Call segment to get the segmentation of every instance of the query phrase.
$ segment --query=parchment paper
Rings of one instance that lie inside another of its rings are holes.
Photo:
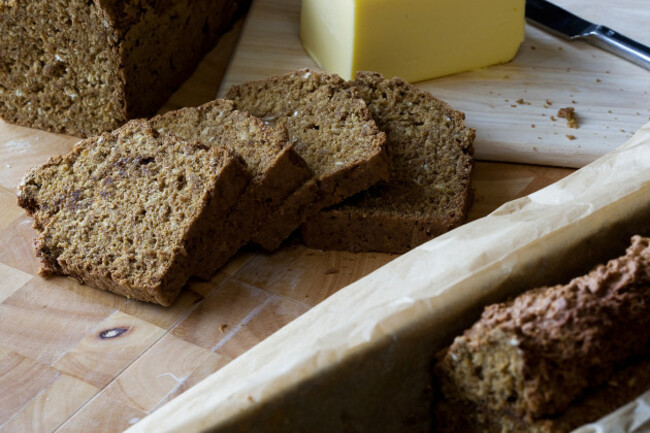
[[[521,199],[507,203],[488,216],[475,221],[424,244],[337,293],[128,430],[132,432],[251,431],[303,431],[308,432],[369,431],[423,431],[430,428],[430,371],[433,354],[476,319],[484,305],[542,284],[555,284],[588,271],[592,266],[622,253],[632,233],[650,234],[650,122],[621,147],[549,187]],[[647,395],[612,418],[581,430],[579,432],[639,432],[650,423]]]
[[[637,399],[595,423],[586,425],[574,431],[574,433],[616,433],[620,432],[633,433],[645,433],[650,432],[650,390]]]

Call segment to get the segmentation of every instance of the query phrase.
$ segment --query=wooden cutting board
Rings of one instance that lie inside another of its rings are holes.
[[[43,279],[37,276],[38,264],[31,247],[35,234],[30,221],[15,204],[15,190],[25,170],[71,148],[75,138],[0,123],[0,432],[51,431],[121,431],[213,372],[341,288],[392,260],[395,256],[371,253],[357,254],[311,250],[291,242],[273,255],[251,250],[243,251],[209,282],[192,282],[171,309],[125,299],[87,287],[65,278]],[[468,122],[478,130],[477,155],[509,161],[528,154],[530,162],[578,166],[620,143],[648,118],[648,72],[585,45],[574,46],[549,37],[533,29],[514,63],[419,84],[467,112]],[[221,93],[233,83],[313,65],[301,49],[297,37],[298,0],[256,0],[221,87]],[[520,164],[478,162],[473,183],[477,195],[470,219],[486,215],[504,202],[530,193],[567,175],[573,170]],[[192,78],[171,98],[162,111],[209,101],[217,93],[242,27],[238,24],[204,60]],[[611,27],[625,29],[630,36],[649,39],[646,28],[624,24],[648,22],[647,8],[639,14],[645,0],[627,0],[624,8],[605,14]],[[550,114],[563,105],[574,105],[582,119],[581,129],[568,131],[562,123],[551,123]],[[563,135],[573,132],[578,138],[570,142]],[[553,104],[548,108],[542,107],[547,97]],[[525,103],[510,107],[520,97]]]

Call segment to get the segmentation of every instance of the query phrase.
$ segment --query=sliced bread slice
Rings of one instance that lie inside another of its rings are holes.
[[[402,253],[463,223],[471,203],[471,183],[474,130],[465,126],[464,113],[452,109],[448,104],[398,78],[386,79],[379,73],[359,72],[353,83],[367,104],[379,127],[386,133],[388,153],[391,159],[390,181],[377,185],[337,206],[324,210],[301,226],[301,233],[304,243],[310,247],[324,249]]]
[[[151,123],[156,130],[162,132],[169,132],[183,139],[202,142],[206,145],[221,148],[228,148],[244,162],[251,177],[251,181],[223,225],[214,225],[210,234],[205,237],[200,261],[193,275],[206,280],[245,244],[250,240],[251,233],[255,232],[280,205],[285,198],[312,177],[311,170],[295,151],[289,141],[286,129],[280,125],[276,128],[272,128],[259,119],[247,113],[236,110],[232,101],[216,100],[198,107],[184,108],[157,116],[151,119]]]
[[[252,240],[268,250],[274,250],[304,221],[319,211],[359,192],[388,177],[388,160],[385,150],[385,135],[377,127],[364,102],[355,89],[338,76],[305,70],[232,87],[226,97],[233,100],[238,109],[245,110],[271,124],[281,124],[286,126],[297,153],[303,158],[314,173],[314,177],[289,197],[267,221],[262,229],[253,234]]]
[[[59,210],[50,214],[48,220],[36,242],[37,254],[43,262],[42,274],[61,274],[71,276],[94,287],[126,296],[167,306],[174,300],[194,269],[199,241],[212,226],[222,224],[248,182],[247,172],[239,160],[227,149],[211,148],[195,142],[187,142],[169,134],[160,135],[145,121],[132,121],[117,131],[82,141],[68,155],[54,158],[39,169],[31,171],[28,188],[37,188],[42,204]]]

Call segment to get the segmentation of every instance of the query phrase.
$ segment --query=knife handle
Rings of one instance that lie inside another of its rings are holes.
[[[585,36],[588,42],[623,58],[649,70],[650,70],[650,47],[644,45],[624,36],[605,26],[599,25],[593,27]]]

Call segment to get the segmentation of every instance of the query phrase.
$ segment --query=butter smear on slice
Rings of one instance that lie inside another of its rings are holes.
[[[524,38],[525,16],[525,0],[302,0],[300,33],[303,46],[322,69],[341,75],[344,79],[351,79],[358,70],[378,71],[388,77],[398,76],[408,81],[418,81],[511,61]]]

